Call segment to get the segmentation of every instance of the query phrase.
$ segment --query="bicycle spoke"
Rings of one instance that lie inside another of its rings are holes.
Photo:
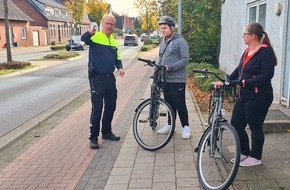
[[[217,189],[226,189],[232,182],[236,174],[238,168],[238,164],[232,164],[228,161],[233,158],[236,158],[240,151],[239,146],[239,142],[236,138],[236,133],[233,133],[232,129],[226,124],[220,125],[219,123],[217,131],[213,131],[215,132],[211,143],[211,135],[210,130],[208,130],[201,145],[201,149],[198,153],[198,162],[197,167],[200,180],[202,186],[206,189],[212,190]]]
[[[151,103],[150,98],[142,104],[136,112],[133,123],[133,130],[134,136],[138,144],[142,147],[147,150],[157,150],[165,146],[170,140],[174,132],[175,122],[173,112],[169,106],[165,101],[161,99],[157,100],[155,109],[152,108],[150,104]],[[164,126],[168,121],[168,114],[171,119],[171,123],[173,124],[169,133],[163,134],[158,134],[158,130]],[[148,110],[152,109],[152,113]]]

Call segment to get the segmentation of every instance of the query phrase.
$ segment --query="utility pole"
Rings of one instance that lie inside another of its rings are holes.
[[[182,0],[178,0],[178,33],[182,35],[182,27],[181,29],[182,23]]]

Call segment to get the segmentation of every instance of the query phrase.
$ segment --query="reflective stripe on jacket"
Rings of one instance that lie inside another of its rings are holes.
[[[120,59],[120,54],[119,50],[118,41],[112,37],[113,36],[108,37],[101,31],[96,33],[92,36],[89,32],[87,32],[82,35],[82,39],[86,44],[90,46],[89,49],[89,62],[88,64],[89,70],[94,70],[95,73],[102,74],[110,74],[114,72],[116,66],[117,70],[118,69],[122,68],[122,63]]]

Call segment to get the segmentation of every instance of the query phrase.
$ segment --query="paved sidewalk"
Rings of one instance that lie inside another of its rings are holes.
[[[178,119],[176,125],[177,130],[169,144],[161,150],[154,152],[146,151],[138,146],[133,136],[132,125],[135,107],[144,99],[149,97],[148,91],[151,81],[149,77],[152,72],[152,68],[146,67],[139,61],[127,67],[124,78],[117,77],[118,94],[117,109],[114,116],[113,125],[113,132],[121,136],[121,140],[117,142],[99,140],[100,149],[92,150],[89,146],[89,120],[91,103],[89,99],[46,134],[33,141],[16,159],[10,161],[7,165],[2,167],[0,173],[0,189],[43,189],[52,190],[56,189],[103,190],[150,190],[183,190],[190,189],[196,190],[200,189],[195,165],[196,155],[193,151],[197,144],[203,130],[202,125],[204,119],[192,95],[188,90],[186,95],[191,129],[191,138],[187,140],[181,139],[181,127]],[[272,133],[266,134],[266,138],[262,165],[250,168],[240,168],[232,188],[249,190],[256,189],[290,189],[290,133]],[[140,57],[151,59],[156,59],[159,51],[153,50],[147,53],[140,53]]]

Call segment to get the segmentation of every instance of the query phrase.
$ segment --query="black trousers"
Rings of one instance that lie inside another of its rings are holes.
[[[270,90],[264,94],[257,97],[251,100],[244,100],[246,101],[237,100],[235,103],[231,120],[231,123],[235,128],[238,133],[240,139],[241,149],[241,154],[250,156],[260,160],[262,158],[262,154],[264,142],[265,137],[263,129],[263,124],[265,120],[269,108],[273,100],[273,96],[272,89],[268,89]],[[249,143],[249,138],[245,129],[248,124],[251,131],[251,138],[252,144],[251,149]]]
[[[165,83],[164,86],[164,99],[169,103],[173,110],[176,117],[176,112],[178,112],[178,113],[182,127],[187,126],[189,126],[188,117],[188,112],[186,104],[185,97],[186,84],[184,83]]]
[[[111,132],[112,128],[111,124],[113,117],[113,115],[116,109],[117,92],[116,85],[116,79],[114,75],[112,74],[108,74],[100,75],[96,74],[91,78],[89,78],[91,91],[91,99],[92,105],[90,121],[90,139],[96,139],[99,135],[100,131],[100,127],[101,117],[102,119],[102,126],[101,130],[102,134],[106,134]]]

